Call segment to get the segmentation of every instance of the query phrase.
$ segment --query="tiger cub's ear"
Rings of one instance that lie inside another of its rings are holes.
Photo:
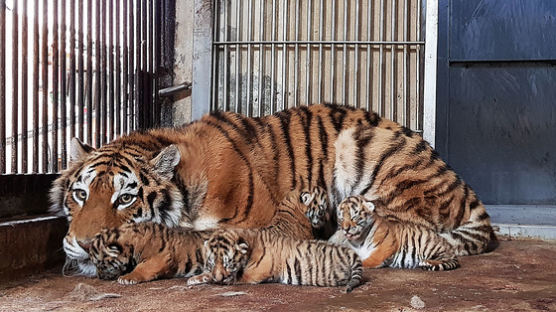
[[[305,205],[309,205],[312,199],[311,194],[308,192],[305,191],[300,194],[300,198],[301,202]]]
[[[236,245],[235,248],[242,254],[247,254],[249,247],[249,245],[242,239],[240,239]]]
[[[180,161],[181,155],[179,150],[176,145],[172,144],[163,149],[156,157],[151,160],[151,164],[153,165],[155,172],[159,174],[163,179],[169,180],[173,178],[175,168]]]
[[[375,208],[375,206],[373,202],[369,200],[363,198],[362,201],[363,204],[365,208],[371,212],[374,212]]]
[[[93,151],[94,151],[94,148],[86,144],[81,141],[76,137],[71,138],[70,151],[70,155],[69,159],[70,163],[74,163],[84,159],[85,158]]]

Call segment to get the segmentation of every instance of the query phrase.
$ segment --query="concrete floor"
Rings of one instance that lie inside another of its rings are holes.
[[[187,287],[183,279],[162,280],[131,286],[123,286],[114,282],[82,277],[63,277],[57,271],[44,273],[21,280],[11,281],[0,286],[0,311],[44,310],[51,311],[155,311],[221,310],[230,311],[262,310],[285,311],[357,311],[361,310],[386,311],[556,311],[556,242],[526,241],[503,241],[493,253],[461,258],[462,267],[454,271],[444,272],[426,272],[418,270],[404,270],[382,269],[365,271],[366,283],[349,294],[344,294],[340,288],[299,287],[275,284],[224,286],[211,285],[192,287]]]

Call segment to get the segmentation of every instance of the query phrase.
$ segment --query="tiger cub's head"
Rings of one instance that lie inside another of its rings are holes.
[[[112,280],[133,270],[136,264],[133,255],[133,244],[129,244],[129,236],[130,234],[129,227],[133,225],[125,225],[119,228],[106,229],[97,234],[93,240],[89,249],[90,260],[96,268],[97,276],[101,279]],[[122,240],[126,240],[127,244],[121,244]]]
[[[345,237],[350,241],[357,241],[364,240],[369,230],[373,223],[373,217],[375,206],[371,201],[364,198],[364,197],[360,195],[358,196],[350,196],[344,199],[339,205],[337,209],[337,215],[338,225],[343,231]]]
[[[240,275],[243,269],[246,265],[249,259],[251,250],[239,231],[233,230],[217,230],[205,243],[206,262],[204,271],[211,272],[212,276],[214,282],[226,284],[232,284]]]
[[[306,215],[311,223],[312,227],[317,229],[322,227],[330,220],[329,207],[329,199],[326,191],[323,187],[315,186],[309,190],[305,190],[300,193],[300,198],[301,202],[307,206]]]
[[[69,229],[63,241],[63,247],[70,265],[63,270],[71,269],[74,273],[95,276],[96,270],[89,258],[88,250],[95,235],[103,229],[117,227],[127,222],[137,222],[150,221],[170,226],[176,226],[182,218],[183,196],[172,180],[176,167],[180,161],[180,151],[176,145],[170,145],[165,147],[147,134],[136,133],[119,139],[100,148],[94,149],[75,138],[72,140],[69,166],[54,183],[50,193],[51,211],[65,216],[69,223]]]

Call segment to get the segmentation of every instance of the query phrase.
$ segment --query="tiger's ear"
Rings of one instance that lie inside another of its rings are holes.
[[[70,163],[74,163],[84,159],[86,157],[94,150],[94,148],[86,144],[81,141],[76,137],[71,138],[70,151],[70,160],[69,158]]]
[[[363,200],[363,204],[366,208],[367,209],[371,212],[373,212],[375,210],[375,206],[373,202],[369,200],[365,199]]]
[[[175,168],[180,161],[181,155],[179,150],[176,145],[172,144],[162,150],[156,157],[151,160],[151,164],[153,165],[155,172],[159,174],[163,179],[169,180],[173,178]]]

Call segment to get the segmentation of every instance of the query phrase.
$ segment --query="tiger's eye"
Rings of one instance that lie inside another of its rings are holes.
[[[133,199],[135,197],[129,194],[124,194],[120,196],[119,200],[121,204],[129,204]]]
[[[76,198],[82,201],[84,201],[86,199],[87,195],[86,191],[82,190],[74,190],[74,194]]]

